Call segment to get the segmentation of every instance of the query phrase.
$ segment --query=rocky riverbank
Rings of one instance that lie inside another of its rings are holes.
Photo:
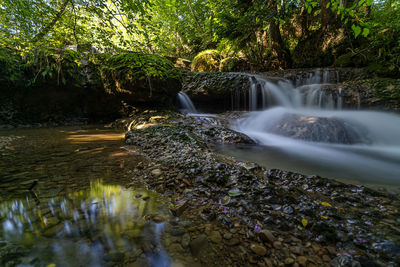
[[[372,190],[363,186],[348,185],[329,179],[270,169],[250,162],[244,162],[215,153],[212,148],[216,144],[253,144],[250,139],[227,128],[229,122],[224,115],[216,117],[189,117],[174,113],[145,112],[121,123],[129,126],[130,131],[126,134],[126,143],[133,154],[142,156],[142,160],[133,171],[135,177],[169,199],[171,215],[164,240],[171,256],[184,257],[189,254],[198,259],[198,263],[209,266],[241,266],[254,264],[261,266],[396,266],[400,261],[400,237],[399,196]]]

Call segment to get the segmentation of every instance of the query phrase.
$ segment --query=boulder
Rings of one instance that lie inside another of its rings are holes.
[[[294,114],[287,114],[268,131],[291,138],[307,141],[330,143],[346,144],[365,143],[365,139],[348,123],[337,118],[330,118],[310,116],[306,116]]]

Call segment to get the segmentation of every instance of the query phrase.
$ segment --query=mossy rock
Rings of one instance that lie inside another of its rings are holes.
[[[239,72],[248,70],[251,68],[248,66],[248,62],[244,59],[239,57],[229,57],[222,59],[220,63],[219,70],[221,72]]]
[[[160,56],[141,53],[122,53],[114,55],[105,53],[106,54],[94,54],[90,56],[89,61],[91,68],[97,70],[97,83],[101,83],[107,93],[117,95],[123,97],[124,101],[130,104],[137,103],[151,103],[157,105],[172,105],[174,99],[176,95],[181,89],[181,72],[173,64],[170,60]]]
[[[221,57],[220,53],[216,50],[206,50],[201,52],[193,59],[192,66],[192,71],[203,72],[209,72],[218,71],[219,69]]]

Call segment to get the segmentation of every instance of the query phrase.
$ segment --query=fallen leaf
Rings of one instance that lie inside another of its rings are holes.
[[[308,221],[307,220],[303,218],[301,222],[302,222],[303,227],[306,227],[308,225]]]

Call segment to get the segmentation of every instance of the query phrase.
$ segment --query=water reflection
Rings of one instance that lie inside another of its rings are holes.
[[[105,185],[98,181],[90,183],[90,189],[68,194],[64,197],[56,197],[37,204],[32,198],[28,198],[0,203],[0,266],[23,264],[21,266],[47,266],[52,263],[58,266],[106,266],[121,263],[134,262],[141,257],[146,257],[150,266],[170,266],[170,261],[161,244],[160,237],[163,230],[163,224],[156,224],[147,219],[156,214],[162,214],[161,204],[154,193],[144,190],[128,190],[120,186],[110,185]]]

